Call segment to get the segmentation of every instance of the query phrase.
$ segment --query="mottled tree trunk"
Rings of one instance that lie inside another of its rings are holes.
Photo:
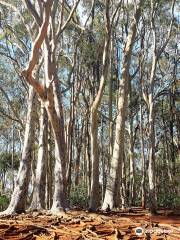
[[[90,146],[90,141],[89,126],[89,117],[87,116],[86,130],[87,140],[86,152],[87,158],[87,166],[88,182],[88,196],[90,196],[91,186],[91,174],[92,176],[91,169],[92,169],[91,166],[92,165],[91,162]]]
[[[142,104],[141,102],[140,109],[140,133],[141,149],[141,171],[142,175],[141,186],[141,205],[144,210],[146,206],[146,197],[145,180],[146,172],[145,159],[144,146],[144,142],[143,125],[143,115],[142,108]]]
[[[73,157],[73,151],[74,133],[75,115],[76,114],[75,109],[75,88],[74,83],[71,90],[71,103],[70,114],[70,118],[67,127],[67,142],[66,140],[67,148],[68,159],[67,176],[67,195],[69,199],[70,193],[72,182],[72,178],[71,178],[72,173]]]
[[[134,169],[134,148],[132,132],[130,134],[130,152],[129,156],[130,160],[129,158],[130,162],[130,205],[134,205],[135,203],[135,185],[134,174],[135,176]]]
[[[149,84],[148,105],[148,109],[149,113],[148,117],[149,129],[149,135],[148,133],[149,141],[149,164],[148,168],[149,190],[149,205],[150,211],[152,214],[156,213],[157,205],[156,193],[155,188],[155,131],[154,127],[155,119],[155,111],[154,100],[155,92],[154,94],[155,77],[157,64],[158,60],[165,49],[168,43],[171,36],[172,29],[174,18],[174,10],[175,0],[172,1],[171,16],[171,20],[168,31],[167,36],[164,42],[162,43],[159,39],[159,43],[161,42],[157,48],[158,39],[156,31],[157,31],[155,24],[155,18],[157,13],[156,10],[156,6],[153,0],[151,0],[151,18],[152,40],[152,60],[150,77]]]
[[[77,141],[76,154],[75,170],[75,186],[78,186],[80,178],[79,179],[80,175],[80,165],[81,155],[83,143],[84,127],[84,121],[82,121],[82,126],[81,131],[79,128],[78,131],[80,131],[80,135],[79,135],[77,140],[75,141]]]
[[[12,151],[11,160],[11,164],[12,178],[12,189],[14,192],[14,186],[15,184],[14,179],[15,181],[14,170],[14,146],[15,148],[14,143],[14,124],[12,127]]]
[[[53,149],[53,141],[52,136],[51,125],[49,121],[48,122],[48,150],[47,161],[46,178],[46,208],[49,209],[51,208],[52,204],[52,199],[53,195],[52,193],[53,177],[53,172],[52,168],[53,164],[53,155],[52,157]]]
[[[29,87],[28,109],[27,113],[26,124],[25,129],[24,142],[20,164],[20,165],[17,177],[15,184],[15,186],[11,199],[10,203],[7,209],[3,212],[0,214],[6,214],[21,213],[25,211],[29,185],[32,155],[32,148],[34,140],[34,125],[35,127],[34,117],[36,109],[36,102],[35,93],[32,87]]]
[[[108,101],[109,113],[109,144],[110,142],[109,147],[109,153],[108,166],[109,164],[108,169],[109,172],[110,161],[113,151],[113,121],[112,123],[113,119],[112,115],[113,111],[113,66],[114,62],[112,61],[114,61],[113,56],[114,52],[113,50],[114,42],[115,41],[111,40],[111,51],[110,66],[110,70],[108,86],[109,88],[109,97]]]
[[[126,188],[126,168],[125,155],[122,160],[121,171],[121,182],[120,191],[121,207],[122,210],[126,208],[127,207],[127,203]]]
[[[166,159],[165,161],[166,165],[165,168],[167,168],[168,177],[170,181],[172,181],[171,166],[171,160],[170,162],[171,158],[170,155],[171,155],[169,147],[168,140],[168,138],[167,133],[165,129],[164,135],[164,151],[165,149],[164,154],[165,152],[164,158]],[[164,115],[164,108],[163,99],[162,101],[162,121],[164,126],[164,130],[165,128],[166,129],[166,125]]]
[[[148,119],[149,127],[148,131],[149,145],[149,161],[148,170],[149,190],[149,205],[150,211],[152,214],[156,212],[156,207],[157,209],[156,202],[155,182],[155,139],[154,124],[155,120],[154,103],[154,98],[153,100],[154,92],[154,81],[156,69],[157,61],[155,45],[156,46],[155,38],[154,40],[154,43],[153,48],[154,46],[153,52],[153,56],[151,70],[150,82],[150,86],[148,102],[149,112]]]
[[[47,117],[45,108],[42,105],[41,107],[40,125],[39,136],[39,141],[38,156],[36,169],[35,178],[35,183],[33,192],[33,196],[30,209],[31,208],[33,210],[40,210],[45,208],[45,197],[46,181],[46,177],[47,157],[47,136],[48,138],[47,131]]]
[[[125,122],[127,111],[128,94],[129,80],[129,69],[130,67],[132,50],[136,34],[137,29],[137,25],[140,18],[140,7],[142,3],[142,1],[140,1],[140,3],[136,10],[129,34],[127,40],[124,52],[124,55],[122,67],[122,79],[120,80],[119,87],[118,110],[116,121],[116,125],[114,143],[113,153],[111,161],[110,172],[110,173],[107,178],[107,183],[105,196],[104,201],[102,207],[103,210],[109,208],[113,209],[115,202],[114,196],[115,198],[116,188],[117,188],[116,183],[118,180],[120,172],[117,170],[122,169],[123,158],[124,152],[124,138]]]
[[[134,141],[133,120],[133,116],[132,109],[130,109],[129,120],[130,121],[129,128],[129,138],[130,136],[129,143],[129,195],[129,202],[131,206],[135,204],[135,181],[134,176],[135,178],[134,161]],[[130,102],[131,100],[131,89],[130,91]]]
[[[148,168],[149,186],[149,204],[151,214],[156,212],[156,203],[155,180],[155,142],[154,125],[154,114],[153,107],[150,108],[149,117],[149,164]]]
[[[109,69],[110,47],[110,38],[111,36],[110,25],[109,10],[110,4],[109,0],[105,0],[105,25],[106,29],[105,40],[103,55],[103,66],[99,89],[94,101],[93,102],[91,108],[91,156],[92,166],[91,185],[90,198],[89,209],[94,211],[98,208],[100,201],[100,196],[99,175],[99,166],[98,145],[98,108],[101,102],[106,81],[108,74]]]
[[[56,212],[64,210],[66,207],[67,202],[66,201],[66,170],[67,156],[65,139],[64,128],[64,123],[63,112],[60,94],[59,91],[57,79],[53,81],[53,88],[50,88],[49,91],[48,100],[46,104],[46,108],[52,127],[52,131],[54,136],[55,146],[55,163],[54,170],[55,182],[53,200],[53,204],[51,210],[52,212],[56,213]]]
[[[57,65],[55,55],[55,49],[53,49],[49,42],[53,42],[56,40],[49,38],[44,47],[44,63],[45,61],[44,67],[46,83],[46,97],[44,103],[49,119],[51,123],[52,131],[54,137],[55,147],[55,155],[54,178],[55,176],[54,186],[53,203],[51,209],[51,213],[57,213],[61,211],[64,211],[67,206],[66,192],[67,188],[66,183],[66,169],[68,161],[67,148],[65,140],[64,114],[63,109],[61,91],[57,73]]]

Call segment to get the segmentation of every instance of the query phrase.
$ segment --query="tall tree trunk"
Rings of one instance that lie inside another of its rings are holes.
[[[90,197],[90,201],[89,208],[92,210],[96,210],[97,206],[98,207],[100,199],[99,196],[100,189],[99,188],[99,165],[98,146],[98,119],[97,112],[96,112],[93,110],[91,110],[91,158],[92,163],[91,178],[91,186]]]
[[[144,210],[146,206],[146,197],[145,180],[146,172],[145,159],[144,146],[144,142],[143,125],[143,117],[142,106],[142,102],[140,105],[140,133],[141,149],[141,171],[142,175],[141,186],[141,205]]]
[[[87,113],[87,120],[86,127],[87,143],[86,149],[87,159],[87,168],[88,172],[87,170],[88,176],[88,195],[90,198],[91,184],[91,174],[92,176],[91,168],[92,170],[91,164],[92,166],[91,162],[90,147],[90,136],[89,131],[90,133],[89,128],[89,117]]]
[[[53,83],[53,87],[50,88],[48,94],[48,101],[46,105],[46,109],[52,126],[52,131],[54,136],[55,146],[55,164],[54,168],[55,182],[53,200],[53,204],[51,210],[51,211],[55,213],[64,210],[66,207],[67,202],[66,199],[66,170],[67,156],[65,139],[64,128],[64,121],[63,112],[60,93],[58,83],[56,78]]]
[[[1,214],[21,213],[25,211],[26,204],[28,192],[29,182],[30,178],[30,174],[32,155],[32,149],[34,138],[34,128],[35,124],[34,119],[36,108],[36,100],[35,93],[32,87],[30,85],[29,89],[28,108],[26,122],[24,139],[24,143],[22,153],[19,170],[15,184],[15,186],[11,199],[10,203],[7,209],[3,212]]]
[[[154,95],[154,88],[155,80],[156,68],[158,60],[161,55],[165,49],[169,41],[171,35],[172,27],[174,19],[174,8],[175,0],[172,1],[171,16],[171,22],[168,31],[167,37],[163,43],[162,46],[157,47],[157,38],[155,24],[155,17],[157,13],[155,4],[153,0],[151,0],[151,26],[153,39],[152,50],[152,58],[151,71],[149,83],[148,107],[149,113],[148,119],[149,127],[149,135],[148,133],[149,141],[149,164],[148,168],[149,188],[149,205],[150,211],[152,214],[156,213],[157,204],[156,201],[155,180],[155,131],[154,127],[155,119]]]
[[[155,141],[154,124],[154,115],[153,104],[151,100],[149,101],[150,103],[149,120],[149,135],[148,133],[149,141],[149,164],[148,168],[149,186],[149,204],[151,214],[156,212],[156,207],[155,182]]]
[[[173,82],[171,88],[169,95],[170,100],[169,98],[169,104],[170,110],[169,108],[170,114],[170,125],[169,127],[171,139],[171,146],[170,144],[171,154],[172,168],[175,173],[175,156],[174,139],[174,122],[175,122],[173,111],[175,108],[174,94],[175,92],[175,82]]]
[[[148,117],[149,129],[148,135],[149,141],[149,162],[148,169],[149,189],[149,204],[151,214],[156,212],[156,201],[155,182],[155,139],[154,124],[155,120],[154,103],[153,99],[154,93],[154,82],[156,67],[157,63],[157,59],[155,51],[157,51],[154,49],[152,64],[151,70],[150,83],[149,100],[148,104],[149,108],[149,113]],[[155,48],[155,44],[154,42],[154,46]]]
[[[91,187],[90,198],[89,209],[94,211],[95,210],[96,210],[99,205],[100,197],[99,176],[99,166],[98,145],[98,108],[101,102],[105,85],[106,80],[108,75],[109,68],[110,48],[110,40],[111,34],[110,27],[109,8],[110,2],[111,1],[107,0],[105,2],[105,28],[106,26],[105,41],[103,55],[103,66],[99,89],[94,101],[93,102],[91,108],[91,148],[92,170]]]
[[[129,34],[127,40],[124,52],[124,56],[122,66],[122,78],[120,81],[119,87],[118,110],[116,121],[115,137],[114,144],[113,153],[111,161],[110,173],[108,176],[105,196],[102,208],[104,210],[108,208],[112,209],[114,206],[115,200],[114,198],[116,190],[116,183],[118,179],[119,175],[119,169],[122,169],[122,165],[124,152],[124,139],[125,121],[127,110],[127,103],[129,80],[129,71],[131,60],[132,50],[134,43],[137,29],[137,25],[139,21],[140,17],[140,7],[142,3],[142,0],[141,0],[139,5],[136,9],[136,10]]]
[[[132,88],[131,83],[130,81],[129,88],[129,121],[130,121],[129,126],[129,160],[129,195],[129,202],[131,206],[135,204],[135,181],[134,162],[134,139],[133,122],[133,117],[132,100]]]
[[[126,208],[127,204],[126,189],[126,169],[125,154],[122,155],[124,155],[122,159],[121,170],[121,177],[120,181],[121,179],[120,184],[121,184],[120,187],[120,194],[121,204],[121,208],[122,210]],[[124,149],[124,146],[123,147]],[[118,187],[119,189],[119,186]]]
[[[55,32],[55,17],[57,8],[57,1],[47,0],[45,4],[41,4],[41,1],[39,1],[41,8],[41,12],[43,16],[43,20],[39,18],[38,14],[31,4],[25,0],[27,8],[28,8],[35,19],[39,26],[39,32],[33,44],[32,52],[31,57],[29,61],[28,67],[22,71],[22,75],[26,78],[26,81],[32,85],[38,94],[41,100],[44,104],[50,121],[52,126],[52,131],[54,136],[55,146],[55,169],[54,167],[55,182],[53,200],[51,211],[55,213],[65,209],[67,203],[66,198],[66,166],[68,158],[67,153],[67,149],[65,139],[64,124],[63,107],[58,77],[57,44],[62,33],[65,29],[73,16],[73,15],[76,10],[79,0],[75,2],[65,23],[63,25],[63,8],[62,10],[57,32]],[[40,58],[40,50],[42,46],[43,42],[45,42],[43,51],[44,55],[44,71],[46,80],[44,85],[38,82],[34,76],[33,71],[36,65]],[[54,6],[52,10],[50,9]]]
[[[54,137],[55,147],[55,155],[54,178],[55,176],[54,186],[53,203],[51,209],[51,213],[57,213],[65,210],[67,206],[67,193],[66,169],[68,161],[67,147],[66,145],[65,138],[64,115],[62,101],[61,90],[57,72],[57,65],[55,51],[55,47],[53,50],[51,45],[54,45],[49,42],[53,42],[55,46],[55,40],[50,38],[45,42],[44,51],[44,60],[45,64],[44,64],[46,91],[46,96],[44,100],[44,104],[52,127],[52,132]]]
[[[167,129],[167,128],[164,116],[164,106],[163,102],[164,102],[162,99],[162,120],[165,131],[164,132],[164,144],[166,147],[164,149],[165,154],[164,158],[165,156],[165,161],[166,165],[165,168],[167,168],[168,177],[169,179],[167,180],[172,181],[171,166],[171,152],[169,148],[170,147],[168,143],[168,137],[166,129]]]
[[[130,120],[130,124],[129,128],[130,126],[129,132],[130,136],[129,157],[129,168],[130,174],[129,172],[130,177],[129,175],[130,185],[130,205],[134,205],[135,203],[135,181],[134,177],[135,179],[134,164],[134,145],[133,128],[133,118],[131,113],[130,116],[131,114]]]
[[[81,131],[79,128],[78,131],[80,132],[80,136],[77,137],[79,138],[75,141],[78,141],[76,145],[77,146],[76,149],[76,155],[75,170],[75,186],[78,186],[80,178],[79,179],[80,173],[80,164],[81,156],[82,148],[83,144],[82,144],[84,132],[84,120],[82,120],[82,126]],[[78,128],[80,127],[79,125]]]
[[[33,192],[33,196],[30,209],[31,208],[33,210],[40,210],[45,208],[45,197],[46,181],[46,177],[47,157],[47,136],[48,138],[47,129],[48,125],[47,124],[47,118],[46,111],[43,105],[42,107],[41,105],[40,127],[39,134],[39,140],[38,157],[36,169],[35,178],[35,184]]]
[[[14,171],[14,124],[12,127],[12,151],[11,160],[11,164],[12,178],[12,189],[14,192],[14,178],[15,180]]]
[[[114,61],[113,56],[114,52],[113,50],[113,46],[114,42],[115,41],[111,40],[111,53],[110,64],[110,68],[109,85],[109,97],[108,101],[109,113],[109,151],[108,168],[108,173],[109,171],[110,161],[113,151],[113,124],[112,119],[113,121],[112,115],[112,111],[113,95],[113,59]]]
[[[53,161],[52,153],[53,151],[53,141],[52,136],[51,125],[49,121],[48,122],[48,148],[47,161],[46,178],[46,208],[49,209],[51,208],[52,204],[52,199],[53,195],[52,193],[53,177],[53,169],[52,171]]]
[[[67,194],[68,198],[69,198],[71,187],[72,181],[71,177],[72,171],[73,153],[73,149],[74,133],[75,115],[75,88],[74,83],[71,90],[71,104],[70,113],[70,117],[67,128],[67,142],[66,140],[67,145],[68,159],[67,178]]]

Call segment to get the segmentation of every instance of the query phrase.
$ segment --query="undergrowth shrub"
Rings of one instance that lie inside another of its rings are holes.
[[[8,206],[9,202],[9,198],[5,195],[1,195],[0,198],[0,211],[1,211],[5,210]]]
[[[82,208],[86,208],[88,205],[88,191],[87,186],[83,185],[80,185],[76,187],[72,187],[70,194],[70,196],[69,200],[70,206],[73,206]]]

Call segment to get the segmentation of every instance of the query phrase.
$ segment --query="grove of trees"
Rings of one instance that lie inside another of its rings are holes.
[[[0,202],[1,214],[6,215],[32,210],[40,211],[47,208],[53,215],[75,206],[95,211],[99,209],[106,211],[114,209],[124,209],[136,206],[149,209],[153,215],[160,208],[180,208],[180,118],[179,45],[178,41],[180,20],[178,13],[180,7],[178,0],[21,0],[0,0],[0,144]]]

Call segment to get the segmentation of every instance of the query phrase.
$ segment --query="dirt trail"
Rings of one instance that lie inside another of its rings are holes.
[[[122,239],[124,240],[147,239],[147,240],[151,239],[156,240],[171,239],[176,240],[180,239],[180,216],[176,215],[164,215],[168,213],[161,211],[161,215],[153,216],[149,216],[146,211],[136,208],[125,212],[95,213],[90,213],[83,211],[77,211],[73,210],[62,216],[53,216],[46,214],[35,213],[29,214],[23,214],[15,216],[3,218],[0,219],[0,240],[73,240],[86,240],[90,239],[95,240],[101,239],[114,240]]]

